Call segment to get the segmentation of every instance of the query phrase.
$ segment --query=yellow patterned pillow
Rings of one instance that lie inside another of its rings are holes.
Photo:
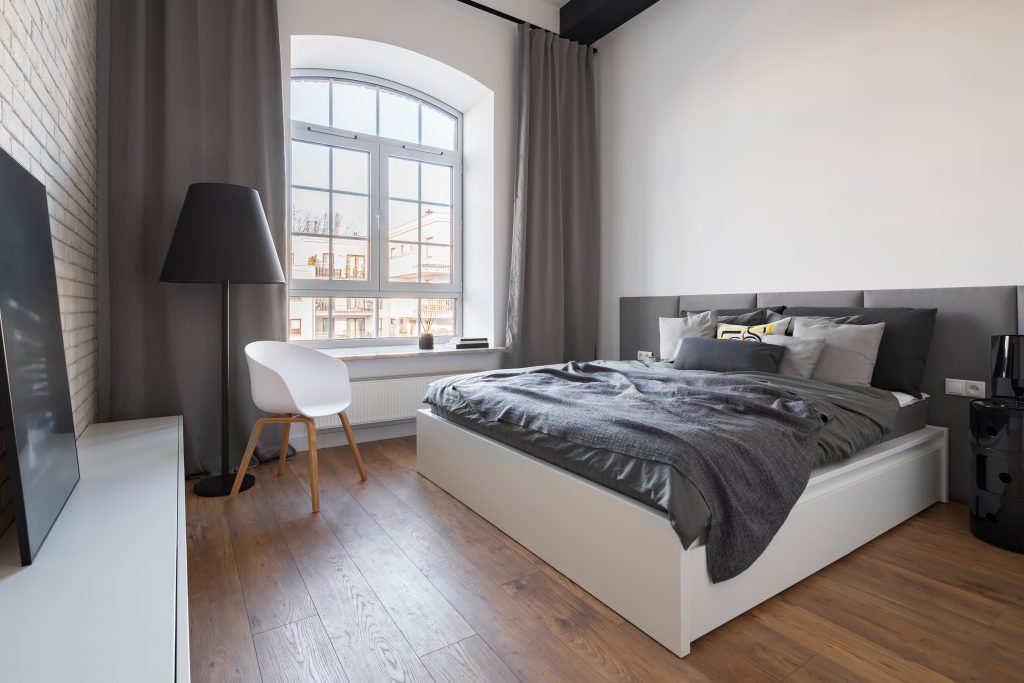
[[[716,338],[721,339],[729,339],[753,341],[760,341],[763,335],[785,335],[790,323],[791,318],[784,318],[779,320],[755,326],[748,326],[722,323],[718,324]]]

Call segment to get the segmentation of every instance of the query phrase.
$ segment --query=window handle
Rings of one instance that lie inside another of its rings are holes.
[[[442,156],[445,154],[444,152],[417,146],[413,145],[403,144],[402,147],[403,149]]]
[[[307,126],[307,130],[312,132],[351,139],[357,139],[358,135],[338,131],[338,130],[326,127],[310,125],[311,126]]]

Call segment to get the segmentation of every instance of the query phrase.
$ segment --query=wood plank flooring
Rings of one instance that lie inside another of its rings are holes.
[[[192,677],[195,683],[237,681],[724,681],[747,680],[838,681],[1024,681],[1024,557],[982,543],[969,534],[965,505],[938,505],[694,643],[691,655],[680,660],[507,536],[415,472],[415,439],[407,438],[363,444],[369,480],[362,483],[347,448],[323,449],[320,454],[321,514],[310,514],[307,453],[300,453],[279,479],[272,465],[257,468],[257,485],[234,501],[187,496]]]

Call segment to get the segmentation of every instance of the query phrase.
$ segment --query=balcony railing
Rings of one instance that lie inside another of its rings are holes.
[[[315,277],[318,279],[326,279],[329,277],[336,280],[366,280],[366,267],[342,268],[334,268],[332,274],[332,269],[322,266],[316,266],[315,271]]]

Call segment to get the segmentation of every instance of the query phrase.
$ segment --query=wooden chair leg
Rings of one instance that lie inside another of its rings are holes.
[[[348,416],[343,410],[339,414],[344,430],[362,481],[366,481],[367,477],[363,461],[360,454],[356,440],[352,431]]]
[[[282,424],[282,435],[280,449],[280,455],[277,470],[277,476],[284,476],[286,459],[289,441],[291,422],[286,422]]]
[[[303,421],[306,423],[307,427],[310,461],[312,509],[313,513],[319,513],[319,508],[318,463],[317,451],[316,428],[315,422],[311,419],[307,419]]]
[[[264,427],[268,423],[263,419],[259,419],[255,424],[248,444],[234,481],[229,497],[229,499],[235,498],[239,491],[249,464],[258,443],[259,437]]]

